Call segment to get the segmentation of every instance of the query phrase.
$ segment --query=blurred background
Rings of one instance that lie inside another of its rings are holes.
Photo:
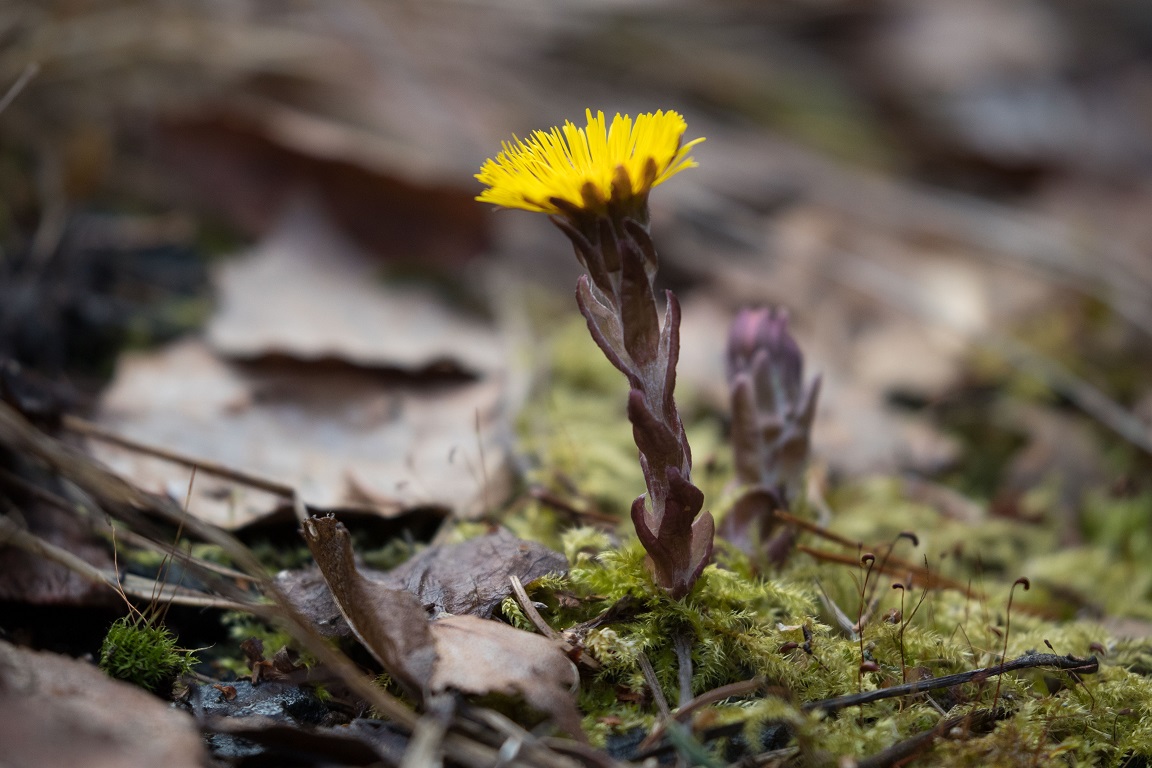
[[[831,477],[886,471],[925,481],[924,491],[956,505],[956,514],[1028,516],[1038,502],[1075,516],[1089,487],[1130,498],[1148,489],[1152,399],[1152,6],[1133,0],[1040,3],[1027,0],[581,0],[257,1],[8,0],[0,11],[0,184],[0,356],[54,384],[42,391],[5,372],[5,400],[51,391],[113,431],[303,485],[316,504],[400,509],[423,503],[490,508],[516,414],[544,359],[531,353],[535,310],[574,317],[575,259],[545,217],[482,207],[473,175],[502,141],[583,116],[585,108],[627,113],[673,108],[686,116],[699,166],[653,194],[653,230],[662,259],[661,278],[686,304],[679,399],[694,414],[727,414],[721,343],[736,308],[761,302],[787,306],[810,369],[825,377],[814,454]],[[138,481],[176,489],[188,480],[102,447],[103,457]],[[205,487],[206,516],[234,528],[251,517]],[[251,497],[252,515],[269,502]]]

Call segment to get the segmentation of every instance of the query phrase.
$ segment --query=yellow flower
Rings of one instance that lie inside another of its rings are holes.
[[[607,129],[604,113],[586,110],[587,128],[578,128],[568,120],[562,128],[534,132],[530,139],[504,142],[502,152],[484,163],[476,178],[488,187],[475,199],[505,207],[562,215],[564,204],[592,212],[604,212],[616,186],[615,199],[625,204],[644,200],[651,189],[680,171],[698,165],[687,153],[704,138],[681,144],[687,122],[675,111],[639,114],[635,120],[617,113]]]

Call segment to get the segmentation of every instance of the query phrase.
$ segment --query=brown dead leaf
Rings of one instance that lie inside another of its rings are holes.
[[[500,694],[521,696],[529,706],[550,716],[559,727],[579,738],[583,736],[572,690],[579,678],[576,669],[557,643],[495,621],[469,616],[450,616],[430,623],[417,597],[406,591],[392,589],[364,577],[356,568],[349,531],[332,516],[307,520],[301,530],[334,595],[340,611],[363,644],[392,675],[423,695],[453,690],[472,695]]]
[[[538,543],[518,539],[503,528],[495,532],[457,544],[432,547],[389,572],[361,567],[360,574],[390,589],[406,590],[415,595],[422,606],[433,614],[467,614],[489,619],[500,602],[512,593],[509,577],[516,576],[525,584],[550,573],[566,573],[568,564],[563,556]],[[341,614],[322,574],[312,568],[281,572],[275,580],[291,602],[326,636],[348,637],[352,632]]]
[[[463,315],[430,289],[410,283],[401,288],[376,279],[377,264],[336,230],[315,205],[303,200],[285,210],[278,226],[251,255],[228,263],[218,271],[221,307],[208,330],[209,347],[190,339],[154,353],[124,355],[110,388],[102,396],[97,421],[114,434],[256,475],[298,490],[307,505],[325,508],[362,509],[390,514],[422,505],[447,508],[464,517],[476,515],[506,492],[507,465],[505,360],[496,330],[479,319]],[[189,506],[191,514],[228,530],[241,527],[277,508],[284,501],[270,493],[199,475]],[[190,477],[186,468],[101,442],[91,445],[94,455],[144,488],[184,499]]]
[[[0,540],[0,600],[42,605],[55,604],[108,604],[116,599],[115,594],[103,584],[96,583],[63,566],[19,547],[5,545]],[[113,563],[107,548],[73,515],[39,501],[21,501],[20,508],[29,532],[49,543],[63,548],[97,568],[111,572]]]
[[[492,533],[454,545],[430,548],[387,573],[383,579],[384,583],[395,589],[404,589],[416,595],[424,606],[434,613],[469,614],[489,619],[495,609],[511,592],[509,577],[515,575],[525,584],[549,573],[567,573],[567,562],[564,556],[538,543],[522,540],[502,528]]]
[[[451,616],[434,621],[431,625],[438,655],[430,687],[433,692],[452,690],[475,695],[500,694],[510,696],[520,695],[532,708],[549,715],[560,728],[578,738],[583,737],[579,713],[575,706],[574,691],[579,678],[576,667],[562,651],[558,643],[493,620],[487,620],[472,616]]]
[[[504,357],[497,335],[480,318],[470,317],[449,305],[432,290],[408,282],[400,288],[382,281],[378,263],[334,228],[315,202],[302,197],[287,207],[274,230],[250,253],[223,264],[216,274],[221,306],[208,327],[208,341],[216,352],[228,357],[249,359],[278,354],[302,360],[337,359],[360,367],[396,369],[414,372],[447,366],[473,374],[494,373],[504,368]]]
[[[317,630],[323,637],[350,637],[352,632],[336,604],[331,591],[318,569],[314,567],[282,571],[276,575],[275,582],[287,599]],[[365,568],[363,573],[374,580],[379,581],[383,574]]]
[[[102,398],[98,419],[105,428],[132,439],[248,472],[297,488],[306,504],[323,508],[353,508],[393,514],[418,506],[448,507],[464,517],[477,514],[500,495],[507,478],[503,386],[497,380],[433,384],[345,366],[290,364],[242,365],[221,360],[202,343],[188,339],[152,353],[129,353],[122,357],[113,382]],[[198,518],[232,531],[275,510],[284,500],[266,492],[200,473],[196,478],[188,510]],[[118,446],[92,441],[89,450],[95,457],[146,490],[183,500],[189,487],[189,469]]]
[[[421,697],[427,691],[436,659],[436,654],[428,624],[427,614],[417,598],[409,592],[388,588],[363,576],[356,568],[350,537],[346,528],[333,517],[311,518],[303,523],[302,533],[335,599],[337,607],[358,639],[386,670],[412,693]]]
[[[4,765],[38,768],[78,765],[94,768],[185,768],[198,768],[208,763],[202,740],[191,719],[135,686],[110,679],[90,664],[54,654],[30,651],[0,641],[0,741]]]
[[[262,235],[273,228],[303,189],[312,192],[332,224],[366,250],[385,259],[426,266],[432,264],[451,269],[471,260],[486,243],[490,218],[473,200],[475,193],[467,183],[437,183],[405,176],[394,164],[374,162],[364,153],[366,136],[350,137],[349,153],[332,153],[332,138],[340,139],[340,126],[319,116],[274,108],[246,115],[225,108],[161,123],[157,128],[158,158],[181,178],[186,191],[248,232]],[[312,144],[310,138],[319,138],[327,149]]]

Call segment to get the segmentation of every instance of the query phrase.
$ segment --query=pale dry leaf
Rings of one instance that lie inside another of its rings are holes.
[[[513,574],[526,584],[549,573],[563,574],[567,572],[567,560],[563,555],[535,542],[522,540],[502,528],[492,533],[457,544],[430,548],[387,573],[383,581],[394,588],[408,590],[417,596],[425,607],[431,609],[433,613],[466,614],[489,618],[502,600],[511,594],[509,579]]]
[[[150,353],[127,353],[121,357],[113,382],[101,398],[97,420],[105,429],[138,441],[261,476],[297,489],[306,504],[325,508],[355,508],[389,514],[420,506],[446,507],[465,517],[480,513],[503,494],[507,486],[508,462],[503,385],[494,378],[434,385],[355,368],[302,365],[241,365],[221,360],[199,341],[186,340]],[[201,473],[197,474],[188,511],[204,520],[232,531],[275,510],[284,500],[262,491]],[[187,468],[117,446],[91,440],[90,453],[144,489],[184,500],[191,473]]]
[[[540,635],[532,634],[500,622],[471,616],[450,616],[434,621],[431,626],[438,656],[431,683],[432,692],[452,690],[475,695],[500,694],[510,696],[519,695],[533,708],[550,716],[561,729],[578,738],[583,738],[579,713],[575,704],[574,692],[579,678],[575,665],[563,652],[558,643]]]
[[[363,644],[392,675],[415,691],[430,694],[452,690],[467,694],[519,696],[532,708],[551,717],[558,726],[577,738],[583,738],[573,690],[578,681],[578,671],[557,642],[493,621],[471,616],[450,616],[430,622],[419,600],[407,590],[391,589],[362,575],[356,568],[349,532],[332,516],[307,520],[301,530],[334,596],[340,611]]]
[[[25,768],[51,768],[68,765],[81,765],[93,768],[198,768],[208,763],[202,738],[190,717],[135,686],[108,678],[96,666],[62,656],[19,648],[0,640],[0,740],[3,764]]]
[[[208,328],[208,340],[213,349],[224,356],[248,359],[277,354],[303,360],[340,360],[360,367],[396,369],[412,372],[447,366],[472,374],[493,374],[505,368],[502,348],[494,329],[479,318],[465,315],[427,288],[406,282],[401,288],[387,283],[380,277],[380,264],[336,230],[315,202],[301,197],[284,210],[276,226],[252,252],[223,264],[215,275],[221,303]]]

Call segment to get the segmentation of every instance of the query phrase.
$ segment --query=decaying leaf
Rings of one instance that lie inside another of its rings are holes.
[[[573,692],[578,679],[576,668],[555,642],[501,623],[472,616],[452,616],[429,622],[420,600],[408,591],[391,589],[362,575],[356,568],[349,532],[334,517],[311,518],[303,524],[302,533],[331,589],[339,610],[360,640],[388,672],[414,691],[426,695],[452,690],[475,695],[520,695],[528,705],[550,716],[559,727],[579,738],[583,738]]]
[[[208,763],[203,744],[191,718],[137,687],[108,678],[93,665],[51,653],[28,651],[0,640],[0,763],[27,768],[48,768],[67,765],[82,765],[94,768],[151,768],[158,765],[168,768],[197,768]]]
[[[427,690],[436,656],[426,613],[417,598],[407,591],[390,589],[363,576],[356,568],[350,537],[346,528],[332,517],[308,519],[302,527],[303,535],[335,598],[337,607],[358,639],[386,670],[415,695],[422,695]]]
[[[347,366],[250,364],[243,365],[222,360],[199,341],[183,341],[154,353],[127,354],[121,359],[115,379],[101,399],[99,422],[108,429],[129,438],[249,472],[298,489],[306,505],[328,508],[359,508],[390,515],[417,506],[449,507],[464,517],[478,512],[499,495],[505,474],[506,449],[502,447],[503,387],[494,379],[432,385]],[[198,473],[188,505],[190,514],[232,531],[266,515],[286,500],[259,490]],[[121,447],[94,441],[89,444],[94,456],[144,489],[183,499],[188,492],[189,469]]]
[[[510,594],[509,577],[515,575],[525,584],[547,574],[567,572],[567,562],[564,556],[538,543],[519,539],[506,530],[500,529],[492,533],[454,545],[430,548],[389,572],[382,579],[391,588],[410,590],[432,613],[469,614],[488,619],[502,600]]]
[[[388,515],[419,506],[446,507],[465,517],[476,515],[501,498],[507,485],[508,404],[503,347],[493,326],[461,312],[428,287],[408,281],[400,285],[377,279],[378,264],[336,230],[315,205],[302,201],[286,209],[277,228],[249,254],[229,262],[217,271],[222,306],[207,328],[207,343],[184,341],[153,353],[125,355],[101,400],[97,421],[117,435],[245,472],[297,489],[308,506],[363,509]],[[227,529],[237,529],[275,510],[285,501],[274,494],[199,474],[188,505],[192,515]],[[184,499],[190,482],[188,468],[98,441],[91,450],[101,460],[146,489]]]
[[[359,569],[363,576],[388,588],[408,591],[415,595],[423,607],[435,616],[444,613],[458,615],[463,613],[489,619],[498,605],[513,592],[508,577],[515,576],[526,584],[549,573],[566,573],[567,560],[560,554],[538,543],[519,539],[502,528],[494,532],[457,544],[433,547],[388,572],[367,568]],[[347,637],[352,633],[339,610],[323,575],[313,568],[281,572],[275,579],[292,603],[326,636]]]
[[[487,620],[472,616],[451,616],[432,622],[431,627],[438,655],[430,686],[433,692],[453,690],[476,695],[500,694],[510,696],[520,695],[533,708],[549,715],[559,727],[575,737],[582,738],[579,713],[575,705],[574,694],[578,679],[576,667],[562,651],[558,643],[493,620]]]
[[[114,593],[104,585],[96,583],[59,564],[0,541],[0,600],[33,604],[106,604],[116,599]],[[98,568],[112,570],[112,560],[106,549],[75,516],[36,500],[21,502],[20,513],[29,531],[44,538],[47,542],[63,547]]]
[[[448,366],[474,374],[498,372],[505,363],[499,339],[489,325],[465,314],[432,291],[409,282],[396,286],[381,280],[379,264],[338,232],[313,202],[299,200],[285,209],[276,228],[251,252],[222,265],[215,276],[221,298],[219,311],[208,326],[208,339],[214,351],[231,358],[249,359],[278,354],[300,360],[336,359],[362,367],[398,369],[411,372]]]

